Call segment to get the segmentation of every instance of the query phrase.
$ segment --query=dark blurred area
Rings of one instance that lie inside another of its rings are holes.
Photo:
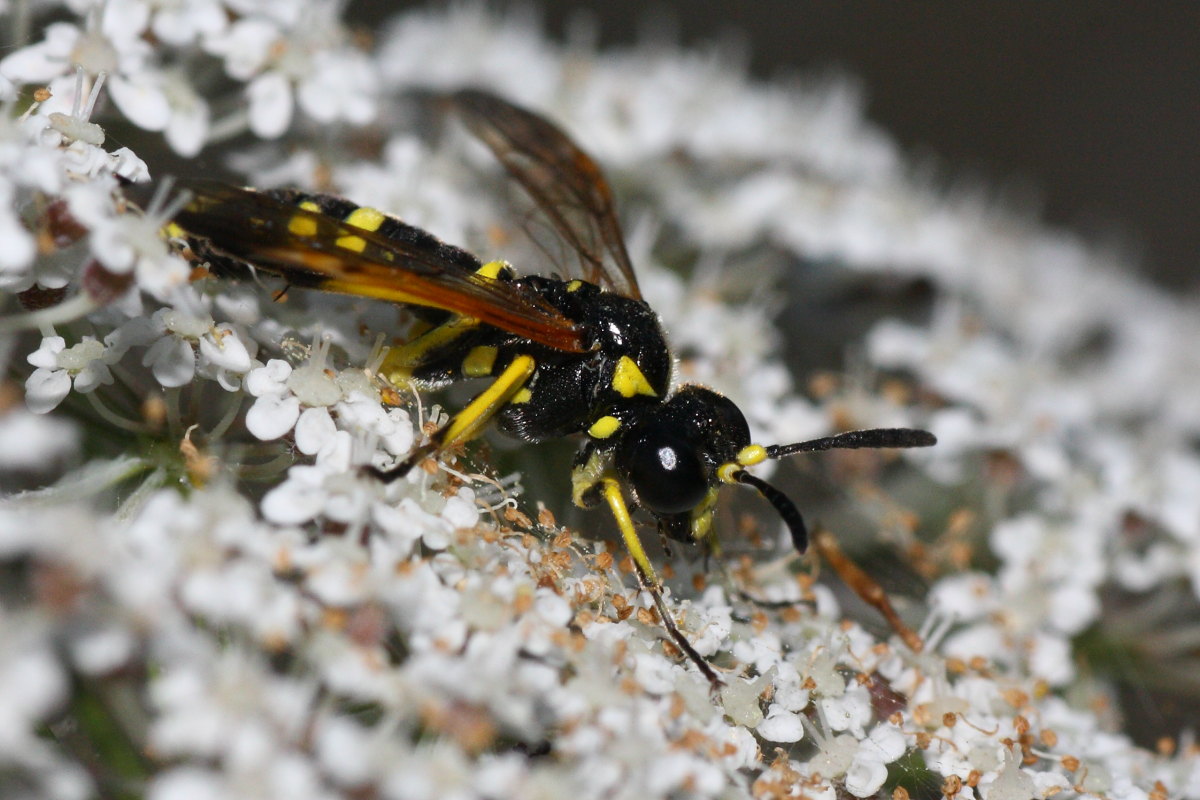
[[[1118,246],[1159,283],[1182,290],[1200,289],[1200,225],[1196,223],[1200,183],[1200,3],[1127,4],[1118,2],[984,3],[795,2],[768,0],[739,4],[702,0],[650,3],[641,0],[577,0],[544,5],[548,29],[560,36],[581,12],[590,15],[602,46],[620,46],[657,36],[692,47],[723,40],[741,48],[754,75],[765,79],[800,72],[839,70],[860,79],[868,100],[868,115],[914,156],[939,163],[946,178],[974,177],[1041,202],[1045,221]]]

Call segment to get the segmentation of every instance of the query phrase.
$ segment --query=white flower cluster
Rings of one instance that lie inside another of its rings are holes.
[[[404,14],[369,40],[352,34],[335,2],[72,0],[29,44],[0,59],[0,291],[0,359],[10,377],[0,397],[0,796],[74,799],[135,793],[159,800],[236,798],[809,798],[868,797],[1200,799],[1200,751],[1185,731],[1165,730],[1157,752],[1135,746],[1109,713],[1100,676],[1081,673],[1086,641],[1107,638],[1187,678],[1195,624],[1171,612],[1200,596],[1200,434],[1197,308],[1147,289],[1084,243],[1021,222],[982,199],[921,184],[887,138],[864,123],[856,95],[843,86],[755,87],[719,59],[661,49],[602,56],[550,46],[525,18],[499,18],[473,8]],[[784,559],[733,562],[718,583],[697,572],[687,590],[683,554],[662,565],[676,624],[725,681],[717,692],[675,650],[621,555],[559,527],[546,509],[530,521],[500,483],[442,458],[387,484],[362,469],[395,464],[446,417],[373,378],[380,354],[368,331],[391,331],[404,313],[380,304],[314,295],[217,280],[170,248],[160,231],[184,201],[164,179],[140,210],[125,195],[151,171],[130,149],[107,150],[105,126],[123,120],[187,158],[201,152],[250,184],[333,188],[482,253],[526,263],[556,255],[518,244],[523,212],[504,203],[501,171],[462,141],[427,136],[405,93],[481,84],[547,113],[598,158],[620,195],[641,284],[680,353],[678,377],[727,391],[766,443],[810,438],[843,426],[928,425],[941,442],[898,465],[921,486],[892,496],[880,461],[842,465],[870,522],[904,534],[932,583],[920,654],[842,619],[835,594]],[[927,315],[879,321],[859,343],[855,375],[808,400],[797,396],[770,317],[785,307],[756,258],[818,271],[923,278],[934,287]]]

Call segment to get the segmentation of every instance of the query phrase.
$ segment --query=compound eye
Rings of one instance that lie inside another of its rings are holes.
[[[672,514],[692,510],[702,501],[708,489],[708,482],[703,464],[695,450],[684,437],[661,431],[647,431],[624,442],[616,454],[618,469],[632,486],[640,503],[649,510],[661,514]]]

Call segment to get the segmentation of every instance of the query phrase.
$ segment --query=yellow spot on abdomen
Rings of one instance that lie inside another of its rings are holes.
[[[306,237],[312,237],[316,235],[318,227],[316,220],[308,216],[302,215],[296,215],[289,220],[288,227],[289,232],[297,236]],[[319,213],[320,211],[318,204],[312,201],[305,201],[299,204],[299,208],[306,211]]]
[[[471,350],[463,361],[462,366],[464,377],[483,377],[491,374],[497,355],[497,348],[493,346],[477,346]]]
[[[654,398],[658,395],[653,389],[636,363],[627,356],[622,356],[618,362],[612,378],[612,389],[625,398],[631,398],[637,394],[643,394]]]
[[[360,253],[366,248],[366,241],[361,237],[353,235],[338,237],[335,243],[338,247],[355,252]]]
[[[621,423],[617,418],[610,415],[605,415],[596,420],[590,427],[588,432],[591,437],[598,439],[606,439],[613,435],[620,427]]]
[[[349,225],[373,232],[377,230],[386,219],[386,215],[376,209],[368,207],[359,207],[352,212],[345,218],[344,222]]]
[[[497,260],[485,263],[476,270],[476,274],[489,279],[497,279],[501,271],[509,265],[503,261]]]

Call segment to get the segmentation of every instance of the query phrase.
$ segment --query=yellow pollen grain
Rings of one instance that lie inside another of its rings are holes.
[[[610,415],[605,415],[596,420],[590,427],[588,432],[591,437],[598,439],[605,439],[613,435],[620,427],[621,423],[617,418]]]

